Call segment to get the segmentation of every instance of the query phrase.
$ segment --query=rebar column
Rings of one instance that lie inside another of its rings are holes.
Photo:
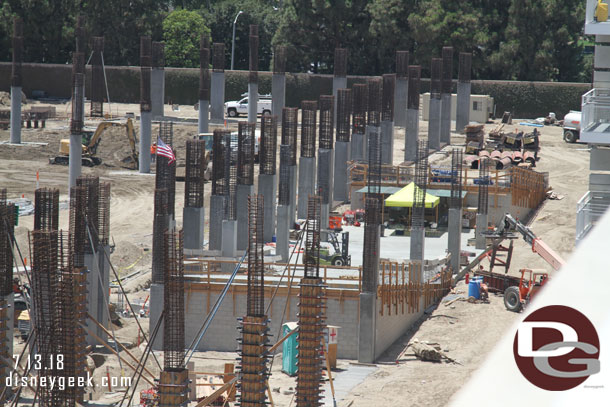
[[[417,145],[416,152],[415,175],[414,183],[415,183],[411,223],[410,256],[411,260],[423,261],[425,250],[425,201],[428,178],[428,147],[427,142],[422,140]]]
[[[154,214],[153,225],[152,248],[152,279],[150,291],[150,299],[149,328],[151,333],[155,328],[163,311],[164,301],[164,280],[165,250],[164,246],[165,238],[165,233],[169,228],[170,217],[168,211],[168,193],[167,189],[155,189],[154,194]],[[153,347],[156,351],[162,349],[162,340],[160,334],[153,342]],[[161,329],[164,323],[162,321]]]
[[[406,124],[407,95],[408,81],[409,51],[396,51],[396,85],[395,90],[394,113],[394,122],[396,126],[404,128]]]
[[[200,48],[199,53],[200,59],[199,82],[198,105],[198,133],[207,133],[209,129],[210,90],[210,78],[209,63],[210,59],[209,38],[207,33],[202,33],[200,40]]]
[[[224,172],[225,197],[224,214],[222,224],[222,256],[227,257],[233,257],[236,255],[237,235],[236,206],[237,202],[236,197],[238,150],[238,146],[233,143],[233,138],[230,134],[225,136],[224,140],[225,148],[224,163],[225,167]],[[234,265],[225,265],[228,272],[232,271]]]
[[[416,153],[419,137],[419,124],[420,82],[421,68],[418,64],[413,66],[409,66],[409,81],[408,88],[407,111],[405,134],[404,162],[414,162],[417,157]]]
[[[298,108],[284,108],[282,111],[282,129],[281,144],[290,146],[290,154],[288,162],[289,180],[290,189],[289,190],[289,224],[292,228],[296,220],[297,198],[297,141],[298,119]]]
[[[209,232],[209,250],[222,250],[222,221],[224,217],[224,210],[227,186],[225,184],[226,179],[225,174],[225,140],[227,136],[230,137],[230,133],[228,130],[216,129],[213,134],[212,163],[212,196],[210,197]]]
[[[176,177],[176,160],[171,161],[170,158],[157,154],[156,159],[155,189],[166,189],[168,192],[168,212],[171,221],[175,218],[175,199]],[[159,128],[158,139],[162,140],[176,155],[173,145],[173,122],[167,121],[161,121],[159,124]]]
[[[76,73],[74,80],[72,98],[72,116],[70,124],[70,136],[69,159],[69,186],[70,188],[76,185],[76,179],[80,176],[82,168],[82,131],[84,123],[80,118],[82,118],[83,114],[81,110],[83,106],[82,103],[77,103],[82,99],[84,83],[84,75],[80,73]]]
[[[73,54],[73,59],[75,54],[79,54],[78,61],[79,61],[77,65],[73,66],[73,70],[72,79],[74,83],[74,73],[82,73],[86,79],[85,64],[85,56],[87,53],[86,47],[85,32],[85,17],[82,15],[78,15],[76,27],[75,32],[75,51]],[[83,87],[82,110],[82,121],[84,122],[86,92],[86,86],[84,82]]]
[[[280,151],[279,189],[278,196],[277,218],[276,245],[276,255],[281,256],[281,262],[287,262],[289,258],[289,241],[290,219],[290,193],[291,189],[290,180],[290,164],[291,146],[287,144],[280,144]]]
[[[297,215],[298,219],[304,219],[307,217],[308,197],[315,193],[315,182],[316,168],[315,149],[316,143],[317,101],[303,101],[301,105],[302,110],[301,117],[301,152],[299,160],[298,201]]]
[[[198,250],[202,250],[204,243],[204,191],[205,179],[204,177],[207,165],[205,146],[205,140],[189,139],[186,143],[185,192],[183,216],[184,245],[185,249]]]
[[[225,78],[224,70],[225,62],[225,47],[224,43],[214,43],[213,45],[212,62],[213,70],[211,78],[210,120],[214,123],[222,123],[224,119]]]
[[[103,63],[104,37],[93,37],[93,53],[91,57],[92,72],[91,79],[91,98],[90,113],[91,117],[104,117],[103,110],[103,105],[105,90],[104,70]]]
[[[152,41],[152,59],[151,82],[151,112],[153,117],[164,117],[165,72],[164,70],[165,62],[165,54],[164,56],[165,44],[162,42]]]
[[[437,151],[441,149],[441,89],[442,65],[442,58],[432,58],[431,63],[431,74],[430,97],[429,104],[428,127],[428,139],[430,148]]]
[[[486,232],[488,227],[488,190],[491,179],[489,175],[489,169],[490,163],[488,159],[481,158],[479,165],[479,180],[478,201],[478,205],[476,217],[476,237],[475,235],[476,243],[476,249],[483,250],[487,247],[486,238],[483,232]]]
[[[140,37],[140,64],[141,68],[140,81],[140,135],[139,158],[139,173],[150,173],[150,168],[151,156],[150,152],[152,128],[151,99],[151,38],[147,36]]]
[[[461,237],[462,227],[462,165],[463,155],[461,149],[452,149],[451,174],[451,192],[450,205],[448,217],[448,251],[451,255],[450,264],[454,273],[458,273],[460,268]]]
[[[396,76],[395,74],[384,74],[382,78],[383,79],[382,100],[381,125],[381,159],[383,164],[392,165],[393,161],[394,135],[394,106],[395,98]]]
[[[242,407],[257,407],[266,405],[266,391],[269,372],[267,366],[268,357],[266,353],[269,347],[268,334],[268,319],[264,312],[264,256],[263,249],[264,245],[263,232],[264,225],[263,204],[264,198],[259,195],[248,196],[248,274],[247,299],[247,313],[240,322],[241,338],[239,339],[241,363],[238,367],[241,373],[240,377],[238,401]]]
[[[237,205],[237,251],[247,250],[248,245],[248,197],[254,194],[254,172],[255,150],[255,123],[239,122],[238,129],[237,175],[236,197]]]
[[[277,161],[277,116],[263,115],[261,119],[261,137],[259,149],[259,165],[258,194],[264,196],[265,205],[264,216],[265,220],[264,231],[264,238],[265,242],[271,242],[275,232],[275,226],[277,186],[277,177],[276,173]]]
[[[317,184],[316,191],[321,199],[321,227],[323,231],[328,231],[329,222],[329,213],[333,205],[333,192],[334,144],[334,128],[333,124],[334,110],[334,96],[326,95],[321,95],[319,103],[320,110],[318,162],[317,169]],[[322,233],[322,240],[327,241],[327,233]]]
[[[451,144],[451,105],[452,89],[453,85],[452,81],[453,75],[453,47],[443,47],[442,52],[442,70],[441,93],[441,143],[447,145]]]
[[[334,164],[333,187],[333,199],[340,202],[347,202],[349,196],[348,191],[347,178],[347,163],[350,159],[350,144],[351,122],[352,98],[352,93],[351,89],[339,89],[337,95],[337,111],[336,115],[337,119],[335,149]]]
[[[323,352],[324,342],[324,330],[326,326],[325,304],[326,296],[326,291],[322,280],[319,276],[320,236],[320,196],[310,196],[308,200],[307,221],[305,226],[304,277],[300,282],[298,324],[298,334],[299,351],[297,356],[298,364],[296,387],[296,406],[320,406],[322,401],[322,372],[324,360]]]
[[[347,63],[348,53],[346,48],[335,48],[334,53],[334,65],[333,88],[333,93],[334,101],[337,102],[338,100],[338,93],[339,89],[347,89]],[[337,126],[337,118],[338,108],[336,104],[333,107],[334,114],[333,115],[333,126]]]
[[[14,262],[13,253],[13,247],[15,220],[15,208],[13,204],[7,203],[6,189],[0,189],[0,356],[9,361],[13,354],[14,312],[13,273],[13,266]],[[6,379],[10,374],[10,367],[5,364],[0,364],[0,391],[4,391],[6,384]]]
[[[465,127],[470,123],[470,106],[471,84],[471,76],[472,54],[463,52],[459,54],[459,65],[457,91],[456,122],[456,132],[463,132]]]
[[[257,114],[259,94],[258,89],[258,50],[259,46],[258,25],[250,25],[249,48],[249,71],[248,94],[248,122],[252,123],[256,123],[257,119]]]
[[[23,23],[20,17],[14,17],[13,22],[12,51],[11,96],[10,127],[10,142],[16,144],[21,144],[21,115],[22,93],[22,72],[23,50]]]
[[[282,112],[285,106],[285,97],[286,79],[285,75],[286,57],[286,46],[278,46],[274,48],[273,63],[272,88],[272,115],[279,117],[282,117]]]
[[[355,162],[361,162],[366,161],[366,142],[365,137],[367,117],[368,101],[368,84],[355,84],[352,89],[352,101],[353,105],[352,110],[353,117],[352,122],[353,127],[350,148],[351,148],[350,153],[351,160]]]

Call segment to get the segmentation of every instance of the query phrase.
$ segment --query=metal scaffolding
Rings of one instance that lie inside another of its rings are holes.
[[[276,174],[277,157],[277,116],[263,115],[261,119],[261,137],[259,151],[260,174],[272,175]]]
[[[303,101],[301,104],[302,109],[301,126],[301,157],[315,157],[316,135],[317,107],[317,101]]]
[[[350,142],[351,126],[352,95],[351,89],[339,89],[337,96],[337,118],[336,141]]]
[[[185,192],[184,207],[201,208],[204,206],[204,178],[207,162],[205,153],[205,140],[189,139],[186,143],[186,156],[185,179]]]
[[[320,110],[319,135],[319,148],[329,149],[333,149],[334,127],[333,123],[334,111],[334,96],[330,95],[321,95],[319,103]]]

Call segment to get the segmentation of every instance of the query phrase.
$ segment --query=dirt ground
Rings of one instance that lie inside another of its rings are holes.
[[[381,358],[374,373],[352,391],[339,405],[352,407],[377,405],[440,406],[448,404],[450,398],[470,377],[517,315],[504,310],[502,297],[491,295],[490,304],[474,304],[458,301],[447,307],[442,303],[421,324],[398,340]],[[124,160],[130,153],[123,129],[111,129],[106,132],[98,149],[103,164],[94,168],[83,168],[83,174],[98,174],[102,180],[111,182],[111,239],[116,248],[110,257],[120,276],[132,275],[124,283],[132,301],[142,300],[147,297],[150,275],[154,177],[127,170]],[[530,225],[535,233],[567,259],[574,246],[577,202],[587,189],[589,161],[586,145],[564,143],[559,126],[542,128],[540,159],[535,170],[549,173],[550,185],[563,199],[545,201]],[[49,164],[49,158],[57,155],[60,139],[68,137],[68,119],[47,121],[47,129],[22,129],[23,142],[41,143],[18,146],[0,145],[0,188],[6,188],[9,198],[23,197],[33,200],[37,173],[40,187],[60,188],[60,201],[67,201],[68,167]],[[409,356],[397,357],[412,338],[438,343],[459,364],[421,362]],[[91,361],[96,367],[93,378],[100,383],[102,376],[132,375],[126,364],[120,366],[116,358],[99,346]],[[289,406],[293,395],[295,381],[279,371],[281,362],[278,358],[274,365],[269,387],[278,390],[272,393],[276,406]],[[515,275],[520,268],[540,268],[553,271],[523,240],[516,240],[511,272]],[[220,372],[225,362],[234,362],[236,353],[203,352],[195,354],[196,370]],[[120,342],[128,344],[136,359],[141,357],[143,346],[137,347],[138,338],[135,319],[122,317],[123,326],[114,328]],[[196,122],[174,124],[174,143],[178,150],[178,167],[184,166],[185,140],[196,135]],[[33,216],[25,216],[19,219],[16,235],[21,251],[29,258],[27,233],[33,227]],[[91,398],[110,403],[120,397],[115,389],[97,387]],[[184,183],[176,184],[176,222],[181,227]],[[398,129],[395,141],[395,165],[403,160],[404,130]],[[112,105],[111,112],[121,117],[127,112],[139,112],[139,105]],[[171,112],[172,116],[195,119],[197,114],[192,107],[181,106],[179,112]],[[68,211],[60,211],[60,228],[68,229]],[[70,105],[56,104],[58,114],[65,118]],[[0,142],[9,141],[9,131],[0,129]],[[464,137],[456,134],[453,139],[456,145],[464,145]],[[430,160],[447,160],[448,154],[436,154]],[[158,368],[149,359],[148,368],[157,376]],[[348,368],[351,361],[339,361],[339,367]],[[428,122],[421,122],[421,133],[425,135]],[[97,122],[87,119],[87,127],[94,128]],[[141,319],[144,329],[148,332],[148,319]],[[457,286],[458,293],[467,291],[462,283]],[[137,390],[150,386],[141,380]],[[206,186],[206,200],[209,199],[209,186]],[[488,123],[487,130],[496,126]],[[232,121],[228,127],[237,128]],[[153,124],[153,137],[157,127]],[[522,127],[528,132],[532,127]],[[172,110],[166,105],[167,114]]]

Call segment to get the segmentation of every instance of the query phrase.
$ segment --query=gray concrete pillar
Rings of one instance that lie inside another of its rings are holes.
[[[13,355],[14,345],[14,327],[15,323],[14,314],[15,307],[14,306],[14,293],[9,293],[5,298],[8,308],[8,319],[7,324],[8,324],[6,333],[7,337],[8,355]]]
[[[333,177],[334,159],[334,149],[330,149],[318,148],[318,157],[317,182],[320,183],[320,179],[324,176],[328,178],[328,183],[329,193],[328,202],[332,207],[333,199],[334,181]]]
[[[258,83],[248,83],[248,123],[257,123],[257,116],[258,94],[259,96],[258,89]]]
[[[381,156],[382,164],[393,165],[393,151],[394,145],[393,141],[394,135],[394,122],[390,121],[381,121]]]
[[[321,228],[321,241],[326,242],[328,241],[329,219],[330,205],[331,204],[323,203],[322,203],[321,206],[320,218]]]
[[[209,232],[208,245],[209,250],[222,250],[222,222],[224,214],[224,207],[225,197],[222,195],[212,195],[210,199]]]
[[[307,217],[308,195],[315,195],[315,177],[316,161],[315,157],[300,157],[299,160],[298,189],[298,196],[297,219],[306,219]]]
[[[205,100],[199,100],[198,121],[198,133],[205,133],[209,132],[209,101]]]
[[[205,212],[203,207],[183,207],[183,218],[184,248],[194,250],[202,250],[204,245],[204,226],[205,218],[204,214]]]
[[[139,173],[150,173],[150,166],[151,158],[150,149],[151,145],[152,123],[152,116],[150,111],[141,111],[140,122],[140,133],[139,156]]]
[[[165,80],[165,72],[163,68],[159,68],[153,67],[151,71],[151,112],[153,117],[164,117],[164,102]]]
[[[483,250],[486,248],[486,236],[481,232],[486,232],[488,227],[488,215],[484,214],[476,213],[476,228],[475,232],[476,234],[475,239],[476,245],[476,249]]]
[[[374,363],[375,359],[376,332],[377,300],[376,293],[361,292],[359,295],[359,323],[358,346],[358,362],[363,363]]]
[[[451,94],[447,94],[443,93],[445,94],[441,94],[441,124],[440,122],[441,144],[443,145],[447,145],[451,144]]]
[[[11,86],[11,99],[10,122],[10,142],[14,144],[21,144],[21,115],[22,93],[22,88],[19,86]]]
[[[237,235],[237,220],[223,220],[222,223],[222,257],[236,257]]]
[[[460,269],[461,236],[462,226],[462,208],[450,208],[448,218],[448,250],[451,255],[450,263],[454,273],[457,273]]]
[[[457,95],[456,118],[456,132],[464,132],[464,127],[469,124],[470,101],[471,89],[471,82],[458,82],[457,87]]]
[[[333,123],[334,127],[336,127],[337,121],[337,111],[338,89],[347,89],[347,77],[343,76],[333,76],[333,94],[334,98]]]
[[[109,330],[110,318],[108,308],[107,308],[110,302],[109,294],[110,284],[109,285],[110,277],[110,264],[106,258],[104,251],[110,255],[110,249],[107,245],[106,247],[100,246],[100,250],[98,253],[99,274],[98,285],[98,295],[97,318],[98,322],[104,326],[105,328]],[[97,335],[104,340],[106,340],[107,336],[103,330],[99,327],[97,327]]]
[[[248,196],[254,195],[254,185],[248,185],[238,184],[236,187],[236,206],[237,228],[237,241],[236,246],[239,251],[248,249]]]
[[[87,273],[86,277],[87,283],[87,313],[97,319],[98,315],[98,303],[104,299],[99,297],[100,283],[99,282],[98,271],[99,265],[96,261],[96,257],[91,252],[84,255],[84,263],[87,269]],[[96,334],[98,333],[98,327],[91,321],[87,319],[87,326],[88,330]],[[87,343],[90,345],[95,345],[99,344],[99,341],[87,333]]]
[[[282,111],[285,106],[285,95],[286,79],[285,74],[279,74],[274,73],[272,76],[272,115],[282,118]]]
[[[290,252],[289,247],[290,215],[289,217],[290,205],[278,205],[277,210],[277,221],[276,244],[276,255],[281,256],[281,262],[288,262]]]
[[[407,94],[408,90],[408,80],[405,78],[397,77],[396,81],[394,99],[394,122],[396,126],[404,128],[406,125]]]
[[[350,158],[349,157],[350,142],[340,141],[336,141],[334,150],[335,154],[334,161],[333,192],[333,199],[340,202],[347,202],[349,197],[348,186],[347,162]]]
[[[357,162],[361,162],[366,161],[366,150],[365,143],[367,139],[366,138],[365,134],[354,133],[350,142],[350,153],[351,160]]]
[[[164,307],[164,284],[152,283],[150,290],[149,307],[150,305],[149,320],[149,334],[148,338],[151,339],[156,326],[159,320]],[[163,342],[163,323],[162,321],[158,329],[157,334],[153,342],[153,350],[162,350]]]
[[[298,170],[296,165],[292,166],[289,166],[289,176],[290,188],[289,190],[290,198],[289,222],[290,228],[293,228],[296,220],[297,200],[297,184]]]
[[[225,85],[225,76],[224,72],[212,72],[211,77],[211,84],[210,111],[211,115],[210,120],[214,123],[223,123],[224,119]]]
[[[277,176],[268,174],[259,174],[258,183],[258,194],[263,195],[264,203],[264,224],[263,237],[265,243],[270,242],[275,234],[275,222],[277,199]]]
[[[76,182],[77,178],[81,175],[82,165],[82,138],[80,134],[71,134],[70,137],[69,167],[69,188],[76,186]]]
[[[414,162],[416,159],[417,148],[419,135],[419,109],[407,109],[407,122],[405,132],[405,139],[404,162]]]
[[[431,150],[441,150],[441,131],[440,127],[441,119],[441,99],[431,96],[429,103],[428,133],[429,146]]]
[[[411,227],[410,236],[410,260],[416,260],[423,261],[425,252],[425,228],[421,227]]]

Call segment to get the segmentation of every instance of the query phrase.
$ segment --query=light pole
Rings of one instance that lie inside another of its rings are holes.
[[[236,24],[238,17],[244,12],[240,10],[236,16],[233,25],[232,43],[231,60],[231,70],[235,69],[234,68],[234,58],[235,40]]]

